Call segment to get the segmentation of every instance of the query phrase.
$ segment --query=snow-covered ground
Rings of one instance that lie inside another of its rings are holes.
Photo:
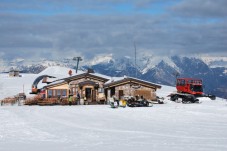
[[[168,100],[167,95],[176,89],[172,87],[163,86],[162,89],[157,91],[158,96],[165,97],[166,104],[156,104],[152,107],[130,108],[131,107],[113,109],[106,105],[70,106],[0,106],[0,151],[22,151],[26,150],[39,151],[60,151],[64,150],[69,151],[148,151],[227,151],[227,105],[225,100],[219,98],[214,101],[205,98],[201,99],[202,104],[187,104],[175,103]],[[14,95],[18,91],[22,91],[24,83],[26,92],[30,89],[31,83],[35,80],[34,75],[24,75],[20,78],[9,78],[5,73],[0,76],[0,94],[6,96],[10,94]]]
[[[0,74],[0,100],[1,100],[7,97],[12,97],[24,91],[24,92],[28,97],[32,95],[28,94],[31,92],[31,88],[33,83],[36,78],[42,75],[49,75],[54,76],[57,78],[49,79],[47,80],[50,81],[51,81],[67,77],[68,76],[68,70],[69,72],[70,68],[54,66],[46,69],[40,73],[38,74],[21,74],[20,73],[21,77],[9,77],[9,75],[7,74]],[[44,83],[43,84],[41,80],[38,86],[40,88],[47,84]],[[74,69],[71,69],[72,70],[72,74],[74,75],[76,74]],[[78,71],[78,74],[82,73],[82,71]]]
[[[8,97],[14,97],[12,96],[19,94],[17,93],[22,93],[23,91],[29,96],[30,91],[31,93],[31,88],[33,81],[39,76],[35,74],[22,74],[22,77],[9,77],[9,75],[7,74],[0,74],[0,100],[5,98]]]
[[[169,102],[163,105],[156,104],[152,107],[146,108],[123,108],[113,109],[106,105],[74,106],[48,106],[44,107],[36,106],[0,106],[0,151],[20,151],[29,150],[38,151],[42,150],[49,151],[60,151],[64,150],[71,151],[114,151],[118,150],[127,151],[149,151],[153,150],[164,151],[168,151],[172,150],[179,151],[227,151],[227,107],[224,101],[215,101],[203,100],[203,104],[184,104]]]

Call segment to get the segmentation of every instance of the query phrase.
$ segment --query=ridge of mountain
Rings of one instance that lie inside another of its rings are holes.
[[[90,60],[85,61],[85,60],[80,63],[80,69],[85,70],[88,68],[92,68],[95,72],[103,74],[114,77],[127,75],[128,76],[140,78],[149,81],[157,83],[171,86],[175,85],[176,74],[179,74],[180,77],[188,77],[199,78],[203,80],[205,85],[204,92],[209,93],[215,94],[218,96],[226,97],[227,89],[226,82],[227,84],[227,69],[225,66],[226,60],[222,58],[213,58],[208,61],[204,61],[204,58],[186,57],[175,56],[169,57],[158,57],[150,55],[143,55],[142,57],[138,58],[136,64],[134,58],[128,56],[124,56],[120,58],[116,58],[111,54],[109,55],[105,55],[97,56]],[[22,59],[18,59],[15,61],[0,63],[1,69],[5,69],[0,72],[5,72],[11,68],[15,68],[25,73],[39,73],[48,67],[53,66],[60,66],[64,67],[75,68],[76,62],[71,59],[53,60],[42,60],[38,62],[27,62]],[[221,60],[221,64],[214,66],[214,62],[216,61],[216,63]]]

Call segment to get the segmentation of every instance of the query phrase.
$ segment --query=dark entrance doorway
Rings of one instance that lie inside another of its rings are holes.
[[[119,90],[119,101],[123,95],[124,95],[123,90]]]
[[[85,91],[85,96],[87,100],[87,101],[91,101],[92,99],[92,89],[90,88],[86,88]]]
[[[111,91],[110,93],[111,97],[110,95],[111,98],[114,94],[115,96],[115,87],[111,87],[113,88],[110,88],[110,92]]]

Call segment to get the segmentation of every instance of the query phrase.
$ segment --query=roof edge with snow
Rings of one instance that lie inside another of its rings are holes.
[[[130,77],[126,77],[115,81],[112,81],[104,85],[104,87],[110,87],[122,85],[126,83],[134,83],[142,85],[153,88],[158,89],[162,88],[161,87],[161,85],[156,84],[143,80],[138,79],[136,78]]]

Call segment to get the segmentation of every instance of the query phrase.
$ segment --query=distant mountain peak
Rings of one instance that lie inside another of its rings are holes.
[[[174,62],[172,58],[172,57],[155,56],[154,56],[150,56],[152,57],[146,58],[147,60],[146,64],[145,64],[143,69],[142,72],[144,74],[149,70],[155,67],[161,62],[168,64],[168,65],[178,71],[180,71],[180,70]]]
[[[206,56],[199,58],[204,61],[209,67],[214,68],[219,67],[223,67],[227,68],[227,57],[217,57]]]
[[[102,55],[98,55],[94,57],[94,58],[89,61],[88,60],[88,65],[92,66],[97,64],[104,63],[111,63],[109,62],[114,61],[113,56],[113,54],[100,54]]]

